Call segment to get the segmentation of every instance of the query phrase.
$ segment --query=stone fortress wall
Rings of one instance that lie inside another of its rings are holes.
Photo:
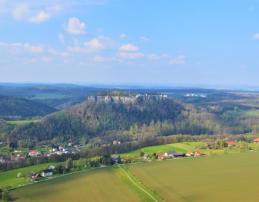
[[[137,101],[139,99],[149,100],[153,99],[157,100],[166,99],[167,97],[168,96],[163,94],[159,95],[154,95],[142,94],[138,94],[135,96],[90,96],[88,97],[88,101],[94,102],[97,103],[122,103],[124,104],[129,103],[133,103]]]

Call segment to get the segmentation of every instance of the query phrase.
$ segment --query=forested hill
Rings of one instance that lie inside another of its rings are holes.
[[[21,118],[22,119],[37,116],[44,116],[51,113],[56,111],[55,109],[46,105],[36,102],[24,99],[10,96],[6,96],[0,95],[0,118],[9,119],[17,119]]]
[[[115,138],[125,141],[139,140],[151,136],[178,134],[191,134],[195,135],[204,134],[212,134],[216,126],[212,116],[206,112],[202,113],[196,111],[196,110],[176,102],[171,99],[166,99],[139,99],[135,102],[123,103],[104,102],[96,103],[89,100],[83,103],[66,110],[49,115],[38,123],[32,123],[25,125],[18,125],[8,134],[8,140],[14,145],[18,143],[25,147],[45,143],[56,143],[72,141],[75,142],[89,142],[94,145],[99,145],[111,142]]]

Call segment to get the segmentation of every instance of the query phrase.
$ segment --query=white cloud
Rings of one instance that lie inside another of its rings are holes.
[[[145,56],[146,55],[140,52],[131,53],[127,52],[121,52],[118,54],[118,58],[119,57],[127,59],[135,59],[140,58]]]
[[[35,54],[42,53],[44,50],[42,46],[32,45],[28,43],[22,44],[24,43],[8,43],[0,42],[0,47],[5,47],[5,51],[10,51],[8,52],[16,54],[21,53],[25,52],[24,51],[33,53]]]
[[[185,64],[186,63],[185,60],[186,57],[184,55],[180,55],[174,58],[169,61],[169,64],[176,64],[180,65],[181,64]]]
[[[131,44],[125,44],[127,45],[122,45],[119,49],[122,51],[136,51],[139,49],[137,47]]]
[[[114,57],[109,57],[95,56],[93,59],[94,61],[99,62],[114,62],[112,61],[118,62],[122,62],[122,60],[118,58]]]
[[[15,8],[13,11],[13,15],[16,20],[20,20],[23,19],[27,14],[28,16],[29,10],[29,8],[27,4],[23,4],[19,5],[16,7]]]
[[[43,22],[49,19],[50,19],[51,15],[45,12],[46,11],[41,11],[35,16],[30,18],[29,21],[34,23],[38,23]]]
[[[253,37],[255,40],[259,40],[259,33],[257,33],[253,35]]]
[[[167,54],[158,55],[156,54],[149,54],[145,56],[147,57],[147,58],[151,60],[157,60],[165,58],[169,58],[170,56]]]
[[[49,57],[42,57],[41,60],[42,62],[47,63],[52,61],[53,59]]]
[[[120,38],[126,38],[128,36],[126,34],[122,33],[120,36]]]
[[[27,51],[34,53],[42,53],[43,52],[43,48],[40,46],[35,46],[31,45],[28,43],[27,43],[23,45],[24,49]]]
[[[80,20],[78,19],[79,18],[73,17],[71,19],[70,17],[67,28],[68,33],[73,34],[75,35],[86,34],[86,26],[84,22],[80,22]]]
[[[59,34],[58,37],[63,44],[65,41],[65,39],[63,35],[61,34]]]
[[[59,52],[53,49],[49,49],[48,52],[54,55],[62,56],[63,57],[67,57],[69,54],[66,52]]]
[[[148,38],[144,36],[140,37],[140,40],[145,41],[149,41],[149,38]]]
[[[92,41],[86,42],[84,44],[84,46],[89,48],[92,49],[104,49],[105,48],[104,44],[101,43],[99,39],[95,38],[91,40]]]

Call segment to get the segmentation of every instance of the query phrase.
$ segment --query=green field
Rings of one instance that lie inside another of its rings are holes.
[[[17,178],[17,174],[20,172],[26,173],[31,171],[36,172],[40,172],[38,171],[42,170],[51,165],[55,165],[57,163],[45,163],[47,164],[42,164],[28,167],[17,169],[12,170],[4,172],[0,172],[0,187],[11,186],[13,187],[28,183],[27,182],[26,179],[22,178]]]
[[[51,94],[53,93],[47,93],[49,94],[45,93],[46,94],[42,93],[40,94],[35,95],[32,99],[37,100],[53,99],[62,99],[70,96],[62,94],[56,93]]]
[[[27,186],[16,190],[11,193],[13,198],[18,202],[20,201],[25,202],[36,201],[41,202],[51,201],[53,202],[58,201],[69,202],[74,201],[78,202],[91,201],[130,201],[128,202],[137,201],[149,201],[150,199],[142,192],[135,187],[121,171],[119,168],[114,168],[109,167],[105,168],[90,170],[76,174],[58,178],[48,181],[32,185]]]
[[[259,152],[245,152],[247,153],[231,154],[214,156],[195,158],[176,159],[163,161],[154,161],[150,163],[129,165],[126,168],[147,187],[154,192],[167,201],[258,201],[259,195],[258,189],[259,175]]]
[[[202,144],[201,142],[187,142],[185,143],[177,143],[169,144],[154,146],[145,147],[140,149],[136,150],[126,153],[125,153],[121,156],[126,155],[131,155],[138,156],[140,153],[142,151],[147,154],[151,154],[156,153],[156,154],[160,153],[164,153],[170,151],[170,150],[174,150],[177,152],[181,152],[196,151],[197,149],[196,147]]]
[[[12,124],[24,124],[33,123],[40,122],[40,120],[19,120],[15,121],[7,121],[7,123]]]

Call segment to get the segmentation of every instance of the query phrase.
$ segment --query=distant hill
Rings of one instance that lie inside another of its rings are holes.
[[[33,117],[38,116],[44,116],[48,114],[52,113],[56,111],[55,109],[46,105],[36,102],[21,98],[14,97],[10,96],[6,96],[0,95],[0,118],[8,120],[17,119],[21,119]]]
[[[22,125],[18,125],[9,133],[8,137],[11,142],[23,141],[26,147],[40,143],[52,143],[73,141],[74,142],[89,142],[95,145],[100,145],[104,143],[110,142],[115,138],[125,141],[139,140],[151,136],[178,134],[191,134],[195,135],[204,134],[213,134],[214,123],[209,114],[204,113],[207,119],[201,115],[198,116],[196,111],[182,104],[176,102],[171,99],[154,97],[150,95],[149,99],[141,97],[132,102],[126,103],[112,102],[95,102],[88,100],[69,109],[46,116],[41,122]],[[210,118],[212,120],[206,120]]]

